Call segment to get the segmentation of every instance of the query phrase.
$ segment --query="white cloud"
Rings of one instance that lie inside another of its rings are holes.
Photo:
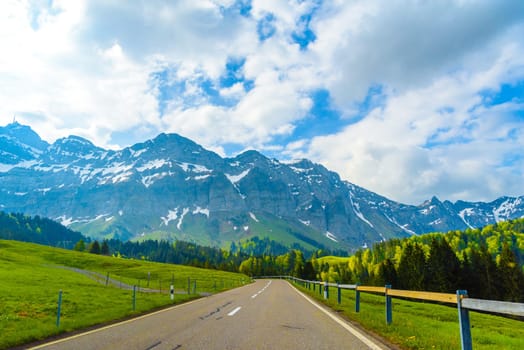
[[[487,70],[469,73],[461,72],[454,75],[441,77],[428,86],[390,95],[384,107],[375,109],[359,122],[348,126],[338,134],[314,138],[309,144],[309,149],[300,153],[337,171],[345,178],[359,185],[397,200],[412,203],[419,203],[428,198],[428,194],[434,194],[444,199],[456,200],[462,199],[490,200],[502,195],[520,194],[523,172],[522,160],[509,166],[504,161],[508,156],[522,154],[524,141],[516,136],[524,133],[524,125],[520,117],[515,117],[516,112],[522,111],[523,103],[508,102],[497,106],[484,105],[481,93],[488,89],[495,90],[502,82],[514,79],[513,73],[524,66],[524,48],[512,46],[502,50],[498,59]]]
[[[209,105],[201,105],[197,107],[185,109],[178,106],[164,115],[162,120],[168,130],[179,133],[191,138],[208,147],[215,147],[224,143],[234,143],[242,145],[250,145],[255,148],[260,149],[265,148],[273,136],[288,135],[294,130],[293,122],[300,118],[311,107],[311,100],[297,92],[294,85],[286,81],[280,81],[278,72],[268,72],[259,75],[253,89],[245,94],[244,98],[235,106],[231,108]]]
[[[102,0],[45,2],[8,0],[0,3],[0,125],[10,123],[14,114],[49,141],[71,134],[81,135],[104,147],[126,146],[162,131],[178,132],[224,155],[227,144],[270,151],[292,157],[307,156],[341,173],[344,178],[397,200],[419,202],[435,194],[444,199],[489,199],[502,194],[521,195],[523,124],[514,116],[522,111],[522,99],[495,106],[485,103],[485,91],[497,91],[502,84],[516,84],[524,81],[524,4],[521,0],[499,2],[451,0],[437,2],[387,1],[302,1],[252,0],[250,15],[242,16],[233,0],[119,2]],[[340,132],[302,140],[292,133],[307,119],[312,103],[310,92],[326,88],[334,108],[343,112]],[[245,60],[239,74],[252,83],[247,88],[242,80],[224,88],[219,82],[229,58]],[[317,38],[304,50],[291,36],[305,27],[304,17],[312,14],[309,26]],[[271,13],[271,34],[260,42],[257,27]],[[202,84],[204,80],[226,103],[217,103]],[[168,98],[163,97],[162,82],[174,88]],[[274,141],[289,138],[287,147]],[[378,91],[372,99],[370,88]],[[153,75],[164,71],[165,78]]]
[[[497,56],[500,45],[498,41],[516,23],[523,23],[524,4],[519,1],[491,2],[487,1],[456,1],[450,0],[434,2],[390,1],[386,3],[377,0],[368,1],[338,2],[326,4],[318,18],[311,23],[318,36],[318,40],[310,46],[319,56],[329,89],[340,106],[347,106],[364,98],[370,86],[378,84],[387,86],[398,91],[402,91],[427,85],[432,81],[457,70],[484,69]],[[515,40],[516,34],[511,34],[511,40]]]

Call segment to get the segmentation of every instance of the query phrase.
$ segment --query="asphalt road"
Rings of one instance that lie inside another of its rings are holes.
[[[138,349],[142,350],[179,349],[362,349],[386,349],[385,345],[379,345],[341,319],[327,311],[291,286],[288,282],[280,280],[259,280],[254,283],[240,288],[201,299],[113,325],[38,346],[33,349]]]

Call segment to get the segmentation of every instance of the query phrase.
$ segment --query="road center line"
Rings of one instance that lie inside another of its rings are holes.
[[[272,282],[272,280],[270,280],[263,288],[251,297],[253,299],[255,298],[267,289]]]
[[[236,308],[229,313],[228,312],[228,316],[234,316],[241,308],[240,306]]]

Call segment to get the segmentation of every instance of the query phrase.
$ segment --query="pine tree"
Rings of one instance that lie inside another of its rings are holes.
[[[376,284],[381,286],[384,285],[390,285],[394,288],[398,287],[398,279],[396,270],[394,265],[391,259],[386,259],[381,262],[378,269],[378,273],[376,277]]]
[[[520,302],[524,302],[524,275],[517,262],[516,256],[507,243],[504,243],[500,256],[499,265],[498,267],[500,276],[500,282],[502,294],[501,296],[505,301]]]
[[[110,252],[107,240],[104,240],[103,242],[100,250],[100,254],[108,256],[109,254],[110,256]],[[158,252],[160,252],[160,248],[158,246],[156,250]],[[156,261],[161,261],[159,257]]]
[[[88,252],[94,254],[100,254],[101,249],[100,246],[99,242],[95,240],[95,241],[90,244],[89,247]]]
[[[435,238],[434,237],[431,242],[429,256],[426,265],[426,285],[428,290],[438,292],[446,292],[450,293],[455,292],[458,286],[458,280],[460,273],[460,262],[447,241],[443,237]]]
[[[418,243],[413,244],[408,241],[402,253],[402,254],[398,270],[398,275],[399,283],[402,289],[413,290],[425,290],[425,257],[423,249]]]
[[[474,276],[473,284],[471,290],[468,290],[469,295],[477,298],[499,300],[500,298],[500,288],[498,285],[498,280],[497,276],[499,276],[498,268],[487,249],[486,245],[482,243],[480,250],[472,249],[471,258],[471,264],[472,276]]]

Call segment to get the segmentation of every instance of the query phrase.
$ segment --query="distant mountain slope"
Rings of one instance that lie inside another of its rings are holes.
[[[228,246],[230,242],[255,236],[266,237],[290,245],[296,242],[308,248],[355,248],[393,237],[404,237],[415,234],[475,227],[524,215],[524,198],[501,198],[491,203],[441,202],[436,197],[418,206],[400,204],[341,179],[339,175],[306,159],[288,163],[268,158],[255,151],[247,151],[233,158],[224,158],[177,134],[162,134],[151,140],[116,151],[102,149],[82,138],[74,136],[60,139],[50,146],[28,127],[15,123],[0,129],[0,145],[10,145],[0,153],[0,210],[50,217],[89,236],[124,239],[175,238],[207,245]]]
[[[82,234],[71,230],[52,220],[38,216],[32,217],[21,214],[10,214],[0,211],[0,239],[5,239],[37,243],[52,246],[56,246],[70,249],[81,239],[85,239]]]

